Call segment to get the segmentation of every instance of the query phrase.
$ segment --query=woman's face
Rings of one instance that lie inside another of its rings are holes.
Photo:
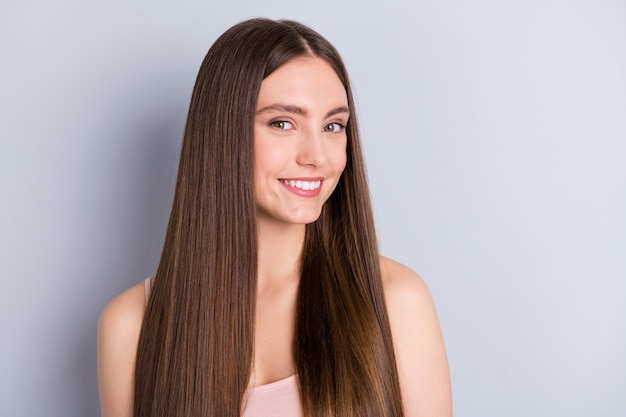
[[[319,217],[323,205],[334,190],[345,167],[347,138],[345,129],[349,116],[348,102],[345,88],[331,66],[321,58],[304,57],[290,61],[279,68],[262,81],[260,90],[254,124],[255,158],[255,186],[258,221],[268,221],[303,224],[314,222]]]

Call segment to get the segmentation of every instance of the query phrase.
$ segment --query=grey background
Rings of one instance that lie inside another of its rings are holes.
[[[156,2],[152,1],[4,1],[0,5],[0,356],[0,416],[88,416],[99,415],[95,363],[96,322],[101,308],[116,294],[155,272],[171,201],[183,125],[196,72],[209,45],[229,26],[247,17],[293,18],[308,23],[330,39],[344,56],[354,84],[383,253],[413,267],[426,279],[436,300],[450,360],[456,416],[626,416],[626,218],[626,3],[621,1],[325,1]]]

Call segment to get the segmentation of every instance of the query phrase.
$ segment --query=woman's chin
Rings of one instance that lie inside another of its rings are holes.
[[[321,210],[308,210],[304,211],[301,211],[297,213],[285,213],[281,214],[275,213],[271,214],[260,212],[257,215],[257,221],[262,222],[283,223],[285,224],[302,225],[313,223],[318,220],[321,214]]]

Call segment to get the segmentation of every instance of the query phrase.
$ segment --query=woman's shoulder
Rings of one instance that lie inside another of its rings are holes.
[[[415,272],[406,266],[394,260],[381,256],[380,259],[382,280],[390,323],[400,334],[393,337],[409,337],[423,328],[430,327],[434,324],[438,325],[434,303],[430,292],[424,280]],[[408,334],[404,334],[407,329],[413,330]]]
[[[99,330],[121,333],[116,335],[121,337],[123,333],[132,332],[140,328],[145,310],[146,303],[145,286],[144,281],[135,285],[118,295],[107,304],[100,315],[99,326]]]
[[[381,274],[386,297],[395,299],[393,301],[401,302],[404,300],[413,302],[417,299],[430,299],[430,293],[423,279],[415,272],[406,266],[396,261],[380,255]]]
[[[126,290],[108,303],[101,313],[98,326],[98,374],[102,412],[102,416],[132,416],[132,409],[133,375],[137,348],[146,302],[144,283],[142,282]]]
[[[406,416],[451,416],[451,395],[448,363],[442,336],[433,300],[428,288],[420,276],[409,268],[388,258],[381,257],[381,272],[385,296],[405,410]]]

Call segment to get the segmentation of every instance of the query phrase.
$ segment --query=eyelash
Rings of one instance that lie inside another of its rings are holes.
[[[333,122],[324,126],[323,132],[332,133],[339,133],[345,130],[345,125],[337,122]],[[294,126],[291,122],[284,120],[276,120],[269,123],[270,126],[280,130],[289,130],[289,128],[286,128],[285,125],[289,125]],[[327,130],[327,128],[331,126],[336,125],[336,129],[332,130]]]
[[[273,127],[280,130],[289,130],[283,125],[289,125],[293,126],[294,125],[290,122],[285,120],[277,120],[269,123],[271,127]],[[279,126],[282,125],[284,126]]]
[[[337,122],[333,122],[326,125],[323,130],[324,132],[335,133],[339,133],[344,131],[345,129],[345,125],[342,124]],[[331,131],[325,130],[332,125],[336,125],[337,127],[337,129]]]

